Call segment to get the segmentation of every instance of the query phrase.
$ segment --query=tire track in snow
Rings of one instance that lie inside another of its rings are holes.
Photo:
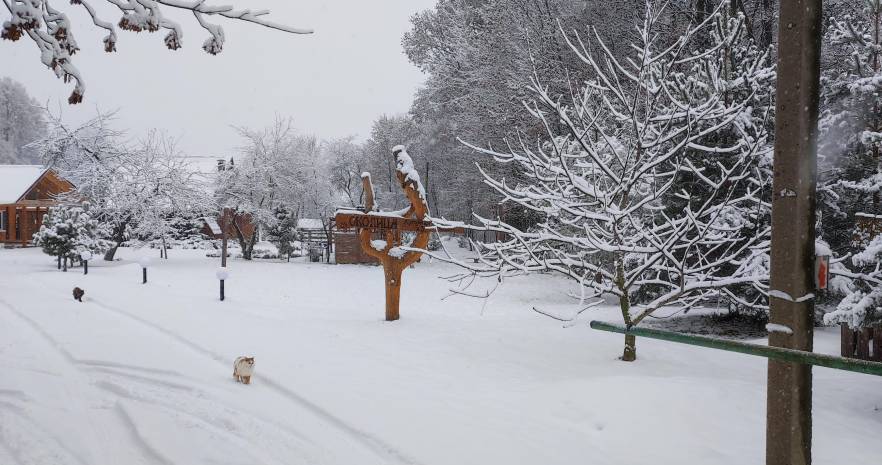
[[[114,410],[130,437],[133,443],[137,444],[140,449],[151,464],[173,465],[175,464],[163,455],[150,444],[146,440],[140,432],[136,424],[132,419],[131,415],[129,414],[121,403],[117,401],[114,406]]]
[[[79,361],[68,351],[63,347],[61,343],[47,332],[35,321],[21,312],[4,300],[0,299],[0,305],[8,310],[9,314],[18,319],[22,327],[28,328],[31,332],[36,333],[37,337],[30,340],[40,340],[61,358],[71,374],[80,379],[79,384],[86,386],[93,385],[90,378],[79,368]],[[89,418],[89,409],[82,409],[83,416],[89,419],[88,424],[96,438],[109,436],[104,434],[103,422]],[[72,400],[71,405],[81,406],[81,399],[66,391],[67,397]],[[152,457],[151,450],[141,447],[142,443],[134,442],[148,459]],[[45,435],[63,446],[62,442],[47,431],[41,428]],[[56,460],[47,462],[33,462],[41,464],[45,463],[62,464],[69,462],[60,462]],[[76,456],[78,463],[87,464],[91,462]],[[7,450],[15,451],[14,447],[6,444]],[[119,424],[115,427],[125,426]],[[0,427],[4,426],[0,422]],[[43,441],[38,441],[39,445]],[[34,424],[35,428],[39,426]]]
[[[347,436],[361,444],[379,456],[397,463],[408,465],[420,465],[420,463],[381,439],[351,425],[333,414],[265,375],[261,375],[261,379],[264,384],[278,394],[342,432]],[[90,302],[112,313],[128,318],[154,330],[204,356],[226,367],[233,361],[217,353],[198,345],[183,337],[157,324],[126,311],[93,298]]]
[[[26,409],[14,404],[0,401],[0,444],[15,461],[16,465],[42,465],[46,464],[59,465],[88,465],[88,462],[65,446],[59,438],[43,428],[31,419]]]
[[[287,465],[292,456],[301,457],[304,463],[320,463],[313,456],[302,448],[292,445],[290,439],[271,430],[267,430],[263,422],[243,412],[227,406],[220,408],[210,399],[187,399],[171,396],[166,392],[157,392],[124,383],[118,383],[113,379],[97,383],[99,387],[127,402],[138,403],[150,407],[155,411],[161,411],[171,416],[186,417],[191,421],[200,425],[199,429],[212,435],[224,438],[225,445],[233,444],[237,446],[236,450],[248,452],[247,463],[260,464]],[[271,458],[265,451],[271,446],[278,448],[281,444],[290,446],[285,451],[276,453],[282,458]],[[131,421],[133,416],[125,409],[121,401],[119,406],[124,409]],[[254,433],[247,437],[235,433],[239,432]]]

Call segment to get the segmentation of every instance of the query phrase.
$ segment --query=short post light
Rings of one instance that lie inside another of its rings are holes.
[[[88,263],[92,258],[92,252],[88,250],[84,250],[80,252],[80,257],[83,264],[84,274],[85,275],[89,274],[88,273]]]
[[[224,267],[219,267],[216,272],[216,276],[219,281],[220,285],[220,300],[223,301],[225,300],[225,282],[229,277],[229,270]]]
[[[147,269],[150,265],[151,261],[149,257],[144,256],[140,258],[138,262],[142,269],[142,284],[147,284]]]

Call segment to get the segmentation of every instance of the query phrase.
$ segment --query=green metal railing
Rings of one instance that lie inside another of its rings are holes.
[[[598,321],[590,321],[590,327],[598,330],[631,335],[735,352],[783,361],[824,367],[874,375],[882,377],[882,363],[863,360],[846,358],[797,350],[748,343],[705,336],[686,334],[663,330],[636,327],[628,328],[622,325]]]

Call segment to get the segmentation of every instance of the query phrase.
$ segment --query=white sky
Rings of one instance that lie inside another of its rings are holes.
[[[206,34],[193,17],[166,7],[165,15],[184,25],[183,48],[175,52],[166,49],[162,41],[165,30],[150,34],[118,31],[117,53],[103,53],[103,31],[95,28],[82,10],[62,2],[58,4],[73,20],[75,37],[82,49],[74,58],[88,85],[83,104],[70,106],[65,102],[73,87],[56,78],[40,61],[36,46],[26,38],[16,42],[0,41],[0,76],[8,76],[26,85],[30,94],[75,123],[93,116],[97,107],[103,111],[118,109],[118,127],[128,128],[130,136],[139,137],[149,128],[160,128],[180,139],[180,148],[194,156],[230,155],[241,142],[229,125],[259,128],[271,123],[276,114],[293,117],[299,130],[326,138],[356,134],[360,140],[368,137],[371,123],[379,114],[407,112],[414,92],[425,77],[407,61],[399,41],[408,28],[411,14],[432,7],[436,0],[327,0],[209,0],[209,4],[235,4],[239,7],[270,9],[273,21],[316,30],[313,35],[292,35],[242,22],[216,18],[227,34],[223,53],[212,57],[200,49]],[[116,23],[121,13],[104,5],[102,0],[92,0],[104,20]],[[2,11],[0,21],[7,20],[8,13]]]

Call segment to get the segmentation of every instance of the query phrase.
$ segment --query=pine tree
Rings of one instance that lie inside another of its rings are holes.
[[[107,239],[109,232],[106,226],[93,217],[89,210],[89,203],[81,205],[61,205],[50,208],[48,213],[43,218],[43,223],[40,229],[33,237],[33,244],[42,248],[44,253],[57,257],[66,272],[68,260],[73,261],[79,259],[80,254],[86,251],[96,254],[103,253],[109,246]]]
[[[293,211],[283,206],[280,206],[275,209],[274,214],[276,220],[267,230],[268,240],[277,246],[279,253],[279,257],[286,257],[290,262],[290,257],[294,250],[294,242],[296,239],[296,230],[297,216]]]
[[[861,15],[832,18],[825,39],[828,44],[827,57],[830,63],[822,78],[822,113],[819,119],[819,154],[822,178],[819,184],[823,235],[837,253],[859,252],[861,248],[852,249],[851,239],[854,223],[854,214],[858,212],[881,213],[880,196],[882,192],[882,176],[879,159],[882,140],[882,18],[882,0],[868,0]]]

